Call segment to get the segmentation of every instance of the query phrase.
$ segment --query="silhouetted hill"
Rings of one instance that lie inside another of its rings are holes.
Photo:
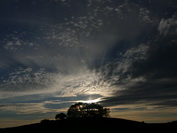
[[[55,121],[53,120],[44,120],[39,123],[10,128],[2,129],[0,131],[1,133],[22,132],[34,132],[38,131],[43,132],[53,132],[51,131],[58,132],[63,131],[84,132],[88,132],[109,131],[119,132],[122,131],[143,132],[158,131],[156,132],[164,131],[162,132],[167,131],[167,132],[172,131],[174,132],[177,131],[177,122],[166,123],[160,124],[149,124],[141,122],[134,121],[122,119],[112,118],[76,118],[74,119],[68,119]]]

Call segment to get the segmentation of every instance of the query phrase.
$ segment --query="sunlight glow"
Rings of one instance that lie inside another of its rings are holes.
[[[97,103],[101,101],[101,98],[96,98],[98,99],[94,99],[90,100],[92,99],[86,100],[82,100],[76,102],[90,103]]]

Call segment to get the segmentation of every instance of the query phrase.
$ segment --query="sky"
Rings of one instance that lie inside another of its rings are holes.
[[[57,113],[66,112],[71,105],[77,102],[97,102],[103,106],[111,109],[111,117],[128,119],[132,120],[150,122],[167,122],[177,120],[177,37],[177,0],[0,0],[0,128],[9,127],[38,122],[43,119],[53,119]]]

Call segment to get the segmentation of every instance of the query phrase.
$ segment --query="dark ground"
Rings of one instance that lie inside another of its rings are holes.
[[[33,132],[40,131],[40,133],[43,132],[64,132],[62,131],[69,132],[102,132],[100,131],[109,132],[116,132],[116,133],[124,131],[125,132],[142,132],[140,133],[148,132],[152,132],[150,131],[157,132],[164,132],[173,133],[177,132],[177,121],[175,122],[164,123],[154,124],[149,124],[141,122],[127,120],[123,119],[111,118],[78,118],[76,119],[68,119],[55,121],[53,120],[44,120],[40,123],[33,124],[10,128],[0,129],[0,133],[22,132]]]

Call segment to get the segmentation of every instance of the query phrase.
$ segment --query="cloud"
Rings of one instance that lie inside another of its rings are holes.
[[[102,97],[110,95],[111,93],[115,88],[109,89],[109,84],[105,82],[100,80],[99,75],[97,74],[93,71],[88,70],[87,68],[83,69],[80,70],[80,72],[69,74],[65,74],[53,72],[49,72],[48,70],[40,68],[40,69],[17,67],[13,72],[9,73],[9,74],[8,78],[4,77],[2,82],[1,83],[1,93],[0,95],[1,99],[8,98],[14,98],[17,96],[25,96],[21,99],[24,100],[26,96],[31,95],[35,97],[36,94],[46,96],[44,95],[48,96],[67,97],[74,96],[82,94],[98,94],[102,95]]]
[[[147,123],[158,123],[174,121],[176,120],[176,112],[175,114],[176,107],[168,107],[162,108],[158,106],[159,107],[153,106],[149,106],[145,104],[137,104],[132,106],[132,104],[128,105],[122,105],[115,107],[113,107],[112,111],[112,115],[110,116],[115,117],[122,118],[126,119],[139,121],[143,121]]]
[[[0,105],[0,110],[1,114],[0,117],[2,118],[6,117],[7,119],[7,116],[2,116],[7,112],[10,114],[14,115],[13,118],[9,116],[9,118],[14,119],[12,118],[17,119],[20,117],[29,117],[31,114],[32,120],[36,118],[33,116],[32,115],[39,115],[51,114],[55,115],[58,112],[67,112],[68,108],[74,103],[78,102],[82,100],[89,100],[99,98],[103,96],[96,94],[83,94],[75,96],[63,97],[56,96],[52,95],[51,96],[47,95],[40,96],[42,95],[40,94],[32,94],[34,95],[18,96],[11,98],[0,99],[1,104]]]
[[[130,36],[136,37],[141,32],[141,28],[146,27],[144,25],[139,29],[133,27],[135,22],[142,23],[137,20],[132,19],[131,15],[139,16],[139,12],[123,12],[126,5],[119,4],[118,7],[114,7],[113,2],[108,8],[104,2],[99,1],[96,6],[92,5],[92,8],[88,8],[84,13],[84,15],[75,15],[65,18],[64,22],[56,24],[48,24],[44,26],[40,25],[38,29],[31,29],[35,35],[31,35],[31,31],[26,31],[20,32],[20,30],[13,31],[13,33],[6,36],[3,41],[4,48],[9,55],[7,56],[8,60],[11,60],[14,65],[8,64],[12,71],[8,72],[9,77],[3,77],[2,90],[3,90],[2,97],[10,96],[13,92],[13,95],[21,95],[20,93],[27,93],[31,94],[36,93],[41,93],[41,89],[47,92],[55,92],[56,90],[63,91],[62,94],[66,95],[89,92],[89,90],[94,90],[92,86],[95,86],[95,93],[101,93],[100,88],[106,92],[109,84],[99,79],[99,73],[95,75],[95,62],[97,62],[98,58],[102,59],[105,53],[107,53],[116,43],[118,41],[123,38],[130,38],[121,32],[130,33]],[[130,63],[125,60],[119,67],[120,70],[122,65],[125,72],[129,68]],[[114,13],[118,14],[118,9],[122,12],[118,16],[109,16]],[[6,90],[10,94],[3,95]],[[131,8],[129,9],[133,10],[134,6],[130,4]],[[105,22],[110,19],[111,23]],[[81,87],[82,83],[86,86]],[[129,53],[127,51],[127,59]],[[97,85],[93,85],[95,81]],[[73,87],[75,91],[71,91]],[[14,68],[13,66],[20,66]],[[123,18],[120,17],[124,14]],[[129,26],[128,28],[123,25]],[[82,81],[79,84],[78,81]]]
[[[142,20],[148,23],[151,23],[152,21],[150,15],[150,11],[148,9],[144,8],[140,8],[140,12],[139,15],[141,19],[142,17]]]
[[[23,40],[15,36],[17,35],[13,34],[15,35],[11,34],[13,35],[6,37],[8,38],[4,38],[6,39],[1,42],[4,44],[4,48],[11,51],[16,52],[14,51],[19,51],[24,50],[25,47],[28,48],[26,47],[31,48],[32,47],[36,49],[37,48],[34,43],[26,41]]]
[[[70,16],[62,17],[62,21],[58,23],[54,24],[49,22],[46,24],[37,24],[39,28],[30,28],[30,31],[22,30],[25,28],[16,29],[12,34],[8,35],[3,41],[4,49],[13,51],[12,55],[9,55],[9,58],[23,65],[30,66],[47,67],[51,69],[56,69],[60,71],[72,70],[76,71],[78,67],[83,65],[83,61],[89,66],[93,65],[95,58],[104,56],[108,49],[112,48],[116,43],[122,39],[130,39],[135,38],[146,28],[147,24],[143,21],[142,15],[138,15],[143,13],[150,16],[147,9],[145,8],[142,9],[138,4],[116,2],[116,3],[105,0],[106,1],[88,1],[82,6],[87,8],[83,12],[83,14],[74,14]],[[78,5],[69,1],[64,1],[64,3],[72,3],[71,7],[74,11]],[[152,25],[148,22],[149,30]],[[87,7],[87,3],[91,4],[91,7]],[[137,19],[132,18],[133,15],[139,18]],[[72,12],[69,10],[63,10],[64,14],[66,11]],[[60,3],[56,3],[58,7]],[[125,11],[128,7],[129,11]],[[56,13],[60,13],[58,9]],[[79,11],[83,9],[78,8]],[[135,13],[131,11],[136,10]],[[95,3],[96,5],[92,4],[91,3]],[[109,6],[106,4],[109,3]]]
[[[149,21],[144,22],[145,18],[150,20],[150,12],[145,8],[141,8],[139,5],[130,3],[121,3],[117,4],[106,1],[96,1],[96,5],[92,4],[94,2],[89,0],[89,8],[85,5],[87,7],[83,15],[75,15],[64,18],[63,22],[56,24],[48,24],[44,26],[42,25],[36,30],[42,34],[34,36],[34,34],[31,39],[27,36],[31,36],[31,32],[26,31],[21,33],[19,32],[15,32],[4,39],[4,48],[8,51],[13,51],[11,55],[7,56],[14,62],[22,67],[14,68],[15,72],[10,72],[8,78],[4,78],[2,86],[3,93],[2,97],[5,97],[15,95],[35,94],[34,93],[40,94],[42,89],[44,93],[52,93],[56,92],[60,95],[74,95],[82,93],[94,93],[104,95],[110,95],[116,88],[111,84],[117,84],[117,80],[122,84],[128,83],[132,77],[127,74],[135,63],[137,61],[141,61],[145,60],[148,47],[145,43],[133,48],[129,45],[126,46],[126,52],[117,59],[115,63],[109,61],[105,61],[111,50],[115,45],[122,46],[121,40],[127,39],[128,40],[135,39],[146,27],[148,23],[150,30],[151,28],[151,22]],[[104,65],[104,63],[108,63],[105,67],[106,71],[95,73],[97,63],[101,63],[98,66]],[[142,79],[145,77],[140,76],[131,81]],[[123,52],[122,49],[118,49],[118,52]],[[137,16],[137,19],[132,18],[132,16]],[[6,91],[10,94],[3,95]],[[108,7],[106,4],[106,2],[110,3]],[[115,66],[118,66],[114,69],[110,69]],[[107,89],[111,86],[111,90]],[[129,7],[129,10],[124,10]],[[110,19],[110,22],[106,21]],[[124,88],[122,85],[120,88]]]
[[[116,63],[111,63],[101,69],[103,76],[108,81],[114,86],[118,87],[123,89],[119,89],[116,94],[115,92],[113,97],[105,98],[104,104],[109,105],[136,104],[140,102],[147,103],[145,104],[153,103],[153,105],[157,105],[161,106],[162,105],[166,107],[171,106],[175,106],[176,108],[175,102],[177,98],[176,96],[177,92],[175,88],[176,88],[176,73],[177,75],[176,68],[176,62],[175,58],[177,57],[176,50],[177,49],[176,44],[177,41],[174,35],[176,35],[173,30],[169,30],[169,36],[163,37],[157,33],[155,36],[159,38],[155,40],[150,40],[146,43],[137,47],[132,48],[127,50],[124,54],[119,54],[119,56],[123,58]]]
[[[158,29],[160,33],[160,34],[165,36],[170,34],[171,35],[176,34],[177,26],[177,15],[175,14],[171,17],[173,18],[169,18],[165,19],[163,18],[160,23]]]

